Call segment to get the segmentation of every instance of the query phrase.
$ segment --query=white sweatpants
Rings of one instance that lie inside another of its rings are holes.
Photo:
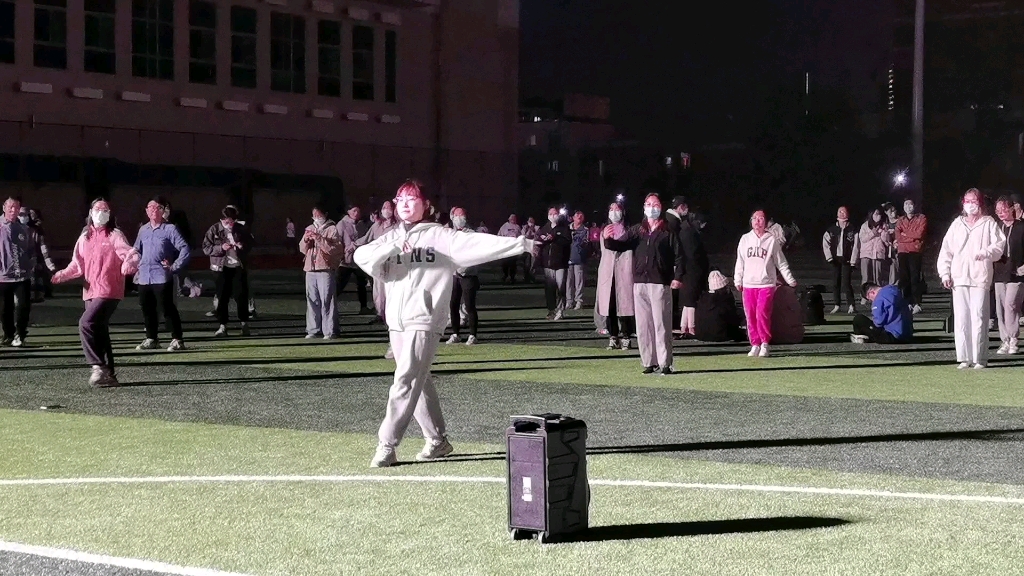
[[[394,447],[399,445],[410,422],[414,418],[428,440],[442,440],[446,434],[446,428],[437,393],[430,371],[439,341],[439,335],[429,331],[389,331],[390,341],[395,357],[396,367],[393,384],[390,389],[385,418],[379,428],[378,436],[381,443]]]
[[[989,288],[985,287],[954,286],[952,293],[952,298],[954,313],[954,332],[957,362],[966,363],[986,365],[988,360],[988,322],[990,315]]]
[[[1017,347],[1020,327],[1019,322],[1021,315],[1022,300],[1024,302],[1024,284],[995,282],[996,310],[1001,341],[1006,344]]]
[[[666,285],[647,283],[634,283],[634,307],[638,345],[642,364],[645,368],[654,366],[664,368],[673,366],[672,317],[671,289]]]

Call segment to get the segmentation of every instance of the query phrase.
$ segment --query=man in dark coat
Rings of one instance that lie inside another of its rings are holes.
[[[698,230],[691,220],[687,200],[684,196],[675,196],[672,201],[672,208],[666,212],[666,222],[669,229],[677,236],[684,258],[683,287],[673,292],[673,329],[679,331],[682,338],[693,338],[695,333],[695,310],[700,296],[707,288],[707,280],[709,272],[709,261]]]

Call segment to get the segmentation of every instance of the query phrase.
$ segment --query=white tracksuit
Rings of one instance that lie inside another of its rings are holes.
[[[355,263],[376,280],[383,283],[386,297],[386,319],[396,363],[394,382],[389,393],[386,415],[378,434],[381,443],[393,447],[399,444],[411,419],[415,418],[426,438],[437,441],[445,438],[445,424],[430,371],[440,336],[446,328],[454,274],[460,269],[522,254],[533,250],[533,242],[523,237],[505,238],[487,234],[463,234],[434,223],[421,222],[413,225],[402,224],[369,244],[356,249],[353,258]],[[407,242],[412,251],[402,252]]]
[[[990,312],[989,291],[993,283],[993,262],[1001,257],[1005,248],[1006,239],[997,222],[989,216],[982,216],[970,227],[963,217],[958,217],[950,226],[943,240],[937,263],[939,276],[944,281],[951,280],[953,284],[954,332],[957,362],[986,365],[988,357],[988,323]]]

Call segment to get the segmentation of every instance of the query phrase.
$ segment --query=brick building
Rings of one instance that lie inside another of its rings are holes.
[[[52,245],[69,246],[79,230],[89,197],[109,196],[127,232],[144,218],[142,207],[151,195],[162,194],[188,213],[193,229],[205,229],[225,203],[236,202],[253,220],[258,238],[282,238],[285,215],[304,223],[313,202],[375,204],[390,197],[400,182],[411,175],[427,181],[441,205],[462,204],[481,218],[500,218],[516,201],[518,34],[518,0],[380,0],[374,1],[310,0],[0,0],[0,188],[43,210]]]

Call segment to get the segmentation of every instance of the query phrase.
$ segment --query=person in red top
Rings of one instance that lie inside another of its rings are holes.
[[[60,284],[80,277],[84,278],[83,298],[86,307],[79,323],[80,336],[87,362],[93,367],[89,383],[97,387],[119,386],[114,371],[114,360],[109,329],[110,318],[125,294],[125,276],[136,273],[140,255],[131,246],[112,218],[109,203],[101,198],[92,202],[87,223],[75,245],[71,261],[68,267],[55,273],[52,279],[53,284]]]
[[[912,312],[916,314],[922,311],[921,306],[924,290],[924,282],[922,270],[922,253],[927,232],[927,218],[922,214],[917,213],[915,203],[908,198],[904,203],[904,210],[907,215],[898,219],[896,226],[896,239],[898,254],[899,284],[904,297],[912,307]]]

